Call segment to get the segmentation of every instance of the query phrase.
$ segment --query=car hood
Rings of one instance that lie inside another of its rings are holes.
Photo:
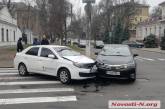
[[[105,63],[103,64],[117,65],[127,64],[133,62],[134,61],[132,56],[98,56],[96,60],[98,62]]]
[[[64,56],[64,58],[77,63],[94,63],[95,61],[94,60],[83,55],[79,55],[81,56]]]

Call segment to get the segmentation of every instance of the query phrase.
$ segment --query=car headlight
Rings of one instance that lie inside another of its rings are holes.
[[[78,63],[74,62],[73,61],[73,65],[79,68],[83,68],[83,64]]]

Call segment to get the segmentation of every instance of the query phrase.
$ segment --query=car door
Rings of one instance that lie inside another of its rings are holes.
[[[37,74],[38,70],[38,66],[37,63],[39,59],[38,55],[39,47],[32,47],[32,48],[28,50],[25,54],[25,57],[24,57],[26,61],[27,65],[28,68],[30,72],[36,72]]]
[[[42,68],[44,74],[52,75],[56,76],[58,61],[58,60],[57,56],[52,52],[53,51],[48,48],[42,47],[40,55],[40,57]],[[48,55],[53,55],[56,57],[53,59],[48,57]]]

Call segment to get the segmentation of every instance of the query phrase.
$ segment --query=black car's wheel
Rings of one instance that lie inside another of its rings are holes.
[[[63,69],[60,69],[58,73],[58,77],[61,82],[61,83],[66,84],[70,84],[71,80],[71,76],[69,70],[65,68],[61,68]]]
[[[26,64],[21,63],[18,67],[18,71],[20,76],[27,76],[29,74],[25,65]]]
[[[135,82],[136,80],[136,73],[132,73],[131,75],[130,73],[128,80],[131,82]]]

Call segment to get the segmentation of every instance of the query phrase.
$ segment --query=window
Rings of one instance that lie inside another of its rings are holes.
[[[14,41],[14,43],[16,39],[15,38],[15,31],[13,31]]]
[[[140,22],[142,22],[142,17],[140,17]]]
[[[39,47],[36,47],[32,48],[25,53],[28,55],[30,55],[37,56],[38,54]]]
[[[41,53],[41,55],[39,56],[44,57],[49,57],[47,56],[51,54],[54,55],[54,54],[50,49],[46,48],[42,48]]]
[[[2,42],[4,42],[4,28],[2,28],[1,31],[2,38]]]
[[[8,30],[7,28],[6,33],[6,39],[8,43],[9,41]]]

